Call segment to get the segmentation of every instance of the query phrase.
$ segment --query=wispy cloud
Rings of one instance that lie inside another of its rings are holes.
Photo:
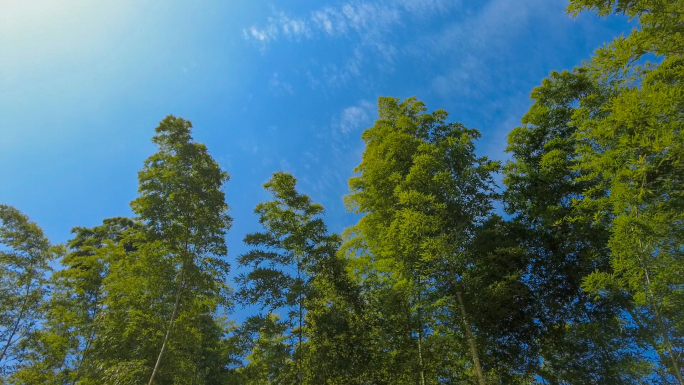
[[[366,1],[351,1],[335,7],[327,6],[313,11],[306,15],[297,17],[291,16],[284,12],[273,9],[271,14],[265,23],[255,24],[242,30],[243,36],[246,40],[254,43],[263,50],[271,43],[283,38],[290,41],[294,40],[345,37],[355,36],[359,41],[359,45],[376,51],[386,59],[391,61],[396,51],[394,47],[387,42],[388,30],[401,25],[413,18],[420,18],[444,12],[460,6],[460,2],[456,0],[380,0]]]
[[[441,12],[460,6],[460,2],[453,0],[381,0],[377,1],[356,1],[348,2],[336,7],[327,6],[311,12],[307,16],[293,17],[282,11],[272,10],[272,15],[268,17],[266,23],[256,24],[243,29],[243,35],[246,40],[250,40],[262,45],[277,40],[280,36],[291,40],[303,37],[310,38],[319,38],[323,36],[342,36],[353,32],[358,34],[365,39],[376,39],[380,33],[388,28],[402,23],[404,19],[416,16],[421,17]]]
[[[511,81],[515,79],[507,79],[507,70],[511,67],[503,61],[513,47],[521,48],[511,44],[530,28],[535,18],[546,15],[562,13],[564,3],[559,0],[492,0],[473,16],[463,21],[449,24],[438,32],[420,37],[412,44],[404,48],[406,54],[428,60],[448,60],[451,68],[433,77],[432,84],[433,90],[443,97],[458,95],[471,98],[485,95],[502,81]],[[495,75],[491,68],[495,66],[500,69]],[[525,47],[531,51],[530,47]]]
[[[348,0],[336,6],[326,6],[295,16],[274,9],[265,23],[258,23],[242,30],[246,40],[265,50],[268,45],[277,42],[331,39],[343,39],[348,42],[336,61],[310,64],[305,73],[310,86],[315,89],[320,86],[334,88],[356,84],[372,83],[372,79],[363,79],[363,74],[371,65],[385,73],[391,73],[407,58],[446,63],[441,70],[438,65],[431,81],[432,90],[443,97],[482,97],[500,82],[509,82],[514,71],[491,74],[490,67],[507,68],[505,57],[510,55],[516,41],[539,21],[550,20],[549,15],[562,14],[566,0],[492,0],[476,5],[462,6],[459,0]],[[437,30],[429,27],[431,20],[447,14],[451,22]],[[397,40],[396,35],[399,30],[409,33],[404,40]],[[558,31],[563,26],[546,26],[552,29],[548,32]],[[531,51],[535,48],[525,47]]]
[[[385,72],[393,72],[401,49],[395,46],[393,30],[400,27],[410,25],[415,21],[444,14],[460,7],[460,0],[348,0],[334,6],[325,6],[296,16],[272,7],[271,14],[266,20],[241,29],[244,39],[258,47],[263,54],[271,44],[307,40],[336,39],[344,39],[352,42],[351,49],[347,48],[340,54],[347,56],[331,62],[314,64],[305,72],[311,88],[321,86],[334,88],[346,86],[359,78],[363,68],[371,63]]]
[[[368,2],[364,3],[347,3],[338,8],[327,7],[317,11],[312,12],[311,19],[312,23],[318,30],[323,31],[330,36],[337,36],[344,35],[350,32],[355,32],[365,37],[365,34],[373,35],[379,31],[392,25],[400,23],[402,18],[401,9],[395,5]]]
[[[265,25],[261,26],[254,25],[248,28],[243,28],[242,32],[245,39],[255,41],[263,47],[269,42],[274,41],[283,36],[289,39],[298,39],[302,37],[311,37],[311,32],[308,23],[304,19],[293,17],[282,11],[276,11],[274,8],[273,15],[269,17]]]
[[[353,131],[359,130],[371,122],[373,111],[373,104],[363,99],[358,105],[351,106],[343,109],[339,116],[333,119],[332,127],[343,134],[348,134]]]
[[[265,53],[269,45],[276,43],[309,40],[334,39],[344,39],[352,42],[351,49],[347,48],[342,53],[346,58],[327,63],[314,64],[305,72],[311,88],[321,86],[334,88],[347,86],[351,82],[359,78],[363,67],[372,63],[385,72],[392,72],[398,55],[401,50],[394,45],[392,31],[403,26],[412,25],[414,21],[436,16],[460,7],[460,0],[349,0],[335,6],[325,6],[303,14],[295,15],[273,8],[269,17],[264,21],[242,29],[243,39],[253,44]]]

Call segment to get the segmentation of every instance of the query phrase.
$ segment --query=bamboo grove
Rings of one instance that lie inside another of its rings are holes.
[[[264,187],[273,198],[254,209],[264,230],[245,236],[250,252],[228,258],[225,237],[233,222],[222,190],[229,180],[203,144],[193,141],[190,122],[170,115],[161,121],[152,139],[159,150],[147,159],[138,175],[140,195],[131,202],[133,218],[110,218],[93,228],[75,227],[67,244],[52,245],[37,224],[13,207],[0,205],[0,384],[360,384],[677,384],[684,385],[684,50],[684,0],[571,0],[567,10],[572,16],[587,10],[605,17],[623,13],[639,23],[631,33],[604,45],[581,68],[553,73],[531,92],[532,106],[508,137],[508,162],[502,163],[475,154],[479,132],[449,120],[446,110],[429,111],[418,99],[378,98],[378,120],[362,134],[366,150],[350,181],[345,203],[360,219],[340,235],[327,231],[323,207],[298,191],[295,176],[277,171]],[[233,310],[243,307],[254,309],[243,323],[234,322]],[[230,265],[241,267],[238,277],[229,276]],[[503,175],[503,186],[495,186],[495,176]],[[504,206],[505,216],[497,214],[496,205]]]

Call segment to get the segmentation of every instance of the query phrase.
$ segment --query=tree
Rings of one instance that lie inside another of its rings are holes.
[[[72,229],[73,238],[67,243],[68,253],[60,260],[61,270],[54,272],[49,279],[52,292],[44,307],[45,317],[41,328],[32,334],[28,346],[31,351],[23,356],[20,370],[14,374],[12,381],[18,383],[73,384],[83,378],[91,377],[93,370],[93,347],[102,321],[101,317],[104,298],[106,294],[103,287],[103,281],[109,274],[110,266],[118,262],[109,258],[116,255],[109,252],[112,244],[120,244],[128,232],[135,231],[139,224],[127,218],[112,218],[104,220],[102,225],[92,228],[77,227]],[[127,253],[134,251],[131,244],[122,244]]]
[[[272,312],[279,309],[287,309],[287,315],[282,322],[289,333],[290,346],[289,350],[294,372],[291,376],[291,382],[303,384],[306,369],[302,366],[307,353],[305,348],[309,335],[306,329],[306,317],[310,299],[315,287],[313,283],[323,261],[334,258],[339,244],[338,236],[329,235],[321,216],[324,208],[319,204],[313,203],[309,197],[296,191],[296,179],[288,173],[276,172],[264,186],[273,196],[274,200],[257,205],[255,211],[266,231],[246,235],[244,242],[256,249],[238,257],[241,266],[250,267],[251,271],[238,277],[237,281],[241,288],[237,295],[244,304],[259,305],[262,309],[268,309],[267,320],[273,320]],[[261,337],[274,338],[267,333]],[[253,350],[252,357],[262,357],[262,353],[255,356]]]
[[[644,55],[650,53],[666,57],[681,56],[684,52],[684,40],[682,36],[684,32],[684,3],[680,0],[569,0],[568,13],[574,17],[585,10],[595,12],[602,17],[606,17],[612,14],[620,14],[626,16],[631,20],[638,19],[638,28],[634,29],[628,36],[621,36],[597,51],[593,60],[595,64],[599,64],[607,70],[607,65],[613,66],[613,71],[603,73],[605,75],[618,73],[622,69],[627,69]]]
[[[467,307],[478,302],[473,298],[483,292],[478,285],[494,285],[492,281],[482,280],[483,276],[465,281],[487,257],[472,250],[474,240],[490,217],[495,194],[492,175],[499,167],[498,163],[475,155],[473,143],[480,134],[457,123],[446,123],[447,113],[441,110],[426,114],[424,104],[412,98],[402,101],[392,98],[379,98],[379,119],[361,135],[367,145],[362,162],[354,171],[361,174],[350,179],[351,192],[346,198],[347,206],[355,212],[364,215],[350,231],[359,239],[365,261],[378,273],[366,275],[378,281],[375,290],[383,286],[389,299],[400,300],[392,308],[395,314],[386,316],[389,325],[403,322],[412,355],[404,365],[420,384],[434,383],[443,377],[435,360],[443,358],[431,346],[447,343],[454,352],[465,347],[470,360],[471,375],[481,383],[485,383],[487,366],[481,363],[480,353],[487,348],[478,344],[487,340],[477,336],[480,326],[476,315],[484,310]],[[464,370],[452,372],[450,381],[470,381],[462,377]],[[488,364],[495,378],[496,364],[493,360]],[[454,363],[465,364],[463,355],[454,358]]]
[[[287,336],[287,331],[290,327],[289,323],[280,321],[278,316],[269,312],[265,317],[251,317],[247,330],[257,330],[256,335],[249,334],[251,348],[245,358],[247,363],[240,371],[245,383],[252,385],[283,384],[298,383],[297,370],[293,370],[292,348]]]
[[[598,181],[596,187],[584,191],[576,206],[592,213],[594,217],[611,224],[611,234],[608,242],[611,271],[598,271],[585,278],[585,289],[594,295],[616,299],[623,303],[628,320],[644,343],[658,356],[665,371],[657,374],[665,382],[675,379],[679,384],[684,384],[682,355],[684,351],[684,329],[681,322],[684,297],[683,274],[684,260],[682,230],[682,160],[684,153],[682,130],[682,94],[684,39],[684,2],[652,0],[632,1],[608,1],[578,0],[571,2],[569,10],[574,14],[584,10],[593,10],[604,16],[614,13],[622,13],[639,20],[639,28],[601,48],[586,65],[595,80],[616,89],[602,108],[603,114],[593,114],[586,106],[578,110],[573,120],[579,128],[575,135],[578,146],[580,181],[591,179]],[[656,55],[655,63],[643,59],[646,54]]]
[[[12,373],[22,352],[26,337],[35,331],[42,314],[44,297],[47,293],[46,279],[50,268],[49,262],[54,258],[57,249],[51,247],[39,226],[15,208],[5,205],[0,205],[0,377]]]
[[[158,152],[148,158],[138,176],[140,196],[130,203],[144,229],[126,240],[137,247],[135,253],[119,260],[104,283],[107,295],[100,349],[107,363],[102,376],[118,383],[137,382],[142,375],[149,375],[149,383],[218,383],[221,379],[222,364],[213,360],[221,345],[222,327],[216,311],[229,305],[226,278],[229,265],[219,257],[226,255],[225,234],[231,223],[222,188],[229,177],[210,156],[205,145],[192,141],[190,121],[168,115],[158,126],[153,141],[159,148]],[[159,329],[164,322],[167,327]]]
[[[521,229],[518,240],[530,256],[526,283],[534,293],[537,324],[539,328],[536,338],[541,364],[535,371],[544,381],[578,383],[641,383],[644,373],[644,362],[633,354],[637,347],[630,336],[622,332],[624,325],[620,318],[622,305],[608,299],[598,300],[581,288],[585,277],[595,271],[609,272],[609,261],[607,244],[610,233],[610,223],[586,218],[572,202],[599,183],[594,179],[579,180],[580,174],[575,168],[580,161],[575,153],[579,145],[574,136],[578,129],[571,119],[580,105],[596,116],[603,114],[602,107],[613,92],[610,88],[595,81],[586,69],[580,68],[574,71],[554,72],[532,91],[533,104],[522,120],[523,125],[510,132],[507,151],[513,156],[504,169],[504,182],[507,187],[504,197],[506,212],[515,216],[512,221]],[[605,194],[599,188],[594,194]]]
[[[684,349],[684,329],[679,320],[683,318],[684,298],[683,276],[684,258],[681,224],[684,202],[681,197],[684,147],[682,136],[682,79],[683,61],[681,57],[669,57],[657,66],[634,67],[632,75],[620,80],[624,83],[618,95],[611,98],[603,108],[607,114],[592,116],[584,109],[577,111],[576,120],[581,129],[575,135],[580,144],[578,151],[581,161],[577,167],[582,173],[580,180],[597,179],[600,184],[593,190],[587,190],[577,206],[593,212],[595,216],[610,222],[612,229],[609,242],[611,271],[591,274],[585,282],[586,289],[593,294],[627,297],[631,319],[638,327],[668,370],[680,383],[684,383],[681,356]],[[608,192],[603,195],[594,194],[597,188]]]
[[[365,384],[371,382],[373,362],[380,357],[372,356],[369,344],[373,339],[372,334],[376,329],[373,324],[374,315],[363,300],[358,282],[351,277],[351,270],[346,255],[338,250],[339,242],[337,235],[332,235],[325,258],[318,260],[313,269],[312,289],[307,297],[306,329],[308,336],[305,350],[307,354],[303,357],[305,370],[305,383],[313,385],[322,383],[343,384]]]

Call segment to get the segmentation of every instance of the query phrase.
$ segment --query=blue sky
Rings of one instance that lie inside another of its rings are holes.
[[[146,157],[155,151],[150,139],[158,122],[169,113],[193,121],[195,139],[206,144],[221,166],[232,175],[225,191],[235,222],[228,236],[230,260],[245,250],[240,242],[246,233],[260,229],[252,208],[268,197],[261,187],[275,170],[291,171],[300,181],[300,189],[325,206],[330,229],[338,232],[356,220],[341,204],[348,180],[364,149],[359,134],[374,121],[377,96],[418,97],[431,109],[449,110],[451,119],[483,132],[477,151],[496,159],[505,159],[506,136],[530,105],[529,92],[552,70],[570,69],[588,57],[594,49],[630,28],[624,19],[602,20],[589,13],[573,20],[564,14],[564,0],[496,0],[467,2],[455,0],[240,1],[198,0],[193,2],[138,0],[97,1],[5,0],[0,3],[0,202],[15,206],[41,225],[54,243],[67,241],[72,226],[95,226],[107,217],[131,215],[128,202],[136,197],[137,172]]]

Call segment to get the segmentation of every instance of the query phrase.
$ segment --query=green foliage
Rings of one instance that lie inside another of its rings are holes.
[[[251,271],[238,277],[237,281],[241,288],[237,295],[243,304],[256,305],[269,311],[266,315],[252,320],[262,319],[267,324],[258,326],[259,335],[254,342],[248,357],[249,363],[243,371],[247,378],[247,383],[261,384],[268,377],[268,383],[304,383],[308,373],[318,370],[311,367],[304,367],[312,336],[308,327],[309,311],[320,298],[323,281],[332,278],[333,292],[335,288],[335,277],[339,278],[345,275],[335,264],[339,240],[337,236],[328,234],[327,229],[321,217],[323,206],[311,202],[308,196],[298,193],[296,189],[296,179],[287,173],[277,172],[264,186],[273,196],[274,200],[257,205],[255,211],[266,231],[246,235],[244,242],[255,249],[239,257],[238,261],[242,266],[251,267]],[[280,322],[271,312],[284,308],[288,315]],[[282,331],[280,335],[274,335],[273,329]]]
[[[611,236],[609,241],[611,272],[595,272],[586,278],[585,287],[589,292],[599,295],[625,297],[634,323],[647,335],[652,348],[659,353],[663,364],[670,367],[669,372],[681,381],[681,355],[684,348],[684,330],[681,323],[684,300],[683,275],[684,260],[681,225],[683,217],[682,185],[684,144],[682,133],[683,60],[679,56],[666,58],[660,65],[641,70],[639,85],[627,84],[603,106],[604,114],[592,116],[582,108],[574,118],[581,127],[576,136],[580,161],[577,168],[582,174],[581,180],[596,179],[600,182],[597,187],[608,192],[600,196],[589,190],[577,206],[595,212],[594,216],[610,222]]]
[[[513,362],[507,362],[508,368],[498,366],[496,358],[480,364],[479,352],[491,350],[522,358],[518,365],[525,366],[526,356],[517,348],[506,352],[501,342],[512,338],[503,328],[493,333],[499,321],[485,310],[513,300],[525,301],[526,292],[518,282],[521,274],[520,255],[502,244],[489,247],[477,237],[491,236],[498,219],[491,217],[492,203],[496,196],[492,176],[499,168],[499,163],[475,156],[474,143],[480,134],[457,123],[446,123],[447,114],[443,109],[427,114],[424,104],[413,98],[402,101],[392,98],[379,98],[379,117],[374,126],[363,133],[366,147],[361,164],[354,170],[361,175],[350,179],[351,192],[346,198],[348,206],[357,213],[365,214],[349,232],[354,236],[348,241],[359,256],[357,269],[361,271],[369,302],[379,301],[380,326],[386,339],[379,344],[385,350],[392,346],[387,373],[404,374],[390,383],[420,382],[433,383],[440,381],[469,382],[471,377],[498,379],[512,383]],[[505,306],[497,308],[508,317],[507,322],[526,322],[512,314],[520,310]],[[487,331],[483,322],[494,321]],[[446,358],[449,363],[444,367],[438,363]],[[478,366],[485,368],[481,375]]]
[[[666,56],[674,56],[684,54],[684,3],[679,0],[570,0],[567,12],[573,16],[577,16],[581,11],[592,11],[603,17],[613,14],[625,15],[630,19],[637,19],[640,25],[626,37],[621,36],[597,51],[595,60],[602,64],[611,63],[615,66],[611,70],[617,70],[622,67],[648,53]]]
[[[520,228],[519,241],[530,257],[526,283],[534,293],[537,324],[536,347],[539,351],[541,365],[534,370],[544,381],[564,383],[640,383],[645,365],[629,352],[639,348],[620,331],[624,326],[619,318],[620,306],[609,300],[594,300],[590,294],[582,290],[582,282],[589,273],[609,271],[608,252],[609,224],[604,221],[594,221],[588,211],[583,219],[573,201],[590,191],[597,196],[605,194],[596,178],[578,179],[582,175],[574,169],[580,161],[575,153],[579,145],[574,137],[578,129],[571,119],[581,105],[590,116],[603,115],[601,108],[612,92],[593,80],[586,70],[580,68],[572,72],[553,72],[532,94],[534,103],[522,120],[523,125],[510,132],[508,150],[512,155],[512,160],[506,164],[504,182],[507,187],[504,199],[508,213],[516,215],[513,221]]]
[[[6,376],[14,371],[25,349],[25,345],[28,336],[36,331],[44,309],[43,303],[47,290],[45,284],[50,268],[49,264],[59,250],[51,247],[49,242],[38,225],[30,221],[28,217],[16,209],[6,205],[0,205],[0,376]]]
[[[621,303],[627,314],[626,318],[640,343],[656,353],[661,360],[653,376],[666,383],[673,379],[684,385],[683,371],[684,331],[681,324],[684,294],[683,279],[684,256],[682,248],[682,157],[684,153],[682,130],[683,73],[684,31],[684,1],[642,1],[596,2],[575,1],[569,10],[576,12],[584,9],[595,10],[601,14],[622,13],[639,20],[639,28],[599,50],[587,65],[593,78],[615,91],[602,105],[600,114],[593,114],[583,105],[572,118],[578,128],[574,138],[577,143],[579,181],[596,180],[596,186],[585,190],[575,204],[578,209],[592,214],[594,220],[608,223],[611,231],[608,242],[610,270],[594,272],[585,278],[584,287],[589,293]],[[642,58],[646,53],[658,57],[657,63],[643,62]]]
[[[293,361],[291,344],[286,334],[291,326],[286,322],[279,322],[279,317],[269,312],[260,322],[257,335],[254,339],[252,348],[245,358],[248,362],[241,371],[245,383],[257,385],[297,383],[297,369]]]
[[[61,260],[62,269],[52,274],[49,281],[52,293],[45,305],[45,317],[42,328],[31,336],[30,346],[31,352],[23,356],[21,368],[13,377],[13,381],[20,383],[51,383],[75,382],[80,379],[91,376],[94,370],[93,348],[101,323],[103,300],[105,296],[103,281],[108,275],[112,265],[117,263],[109,251],[113,245],[121,243],[128,232],[132,231],[140,225],[128,218],[113,218],[104,220],[102,225],[91,229],[80,227],[71,230],[75,237],[67,243],[68,252]],[[125,249],[132,252],[132,244],[122,244]]]
[[[120,269],[125,275],[111,277],[112,283],[121,293],[112,305],[114,321],[119,317],[128,328],[113,331],[120,333],[136,346],[134,355],[116,363],[117,374],[123,361],[140,368],[141,373],[150,371],[140,366],[153,367],[149,383],[152,384],[159,370],[158,383],[216,383],[220,380],[218,363],[207,362],[211,351],[219,349],[222,332],[214,317],[219,305],[227,306],[229,290],[226,281],[229,265],[219,258],[227,253],[224,236],[231,223],[222,187],[229,177],[212,158],[203,144],[194,142],[191,136],[191,123],[183,119],[169,116],[158,125],[153,141],[159,148],[157,153],[148,158],[138,176],[140,196],[131,202],[131,207],[145,225],[146,230],[138,248],[137,258],[125,269]],[[159,352],[154,363],[151,353],[155,343]],[[159,327],[168,323],[164,330]]]
[[[149,234],[153,239],[161,239],[170,249],[187,263],[202,263],[202,259],[195,262],[195,258],[207,254],[222,256],[227,253],[224,236],[232,221],[227,212],[229,208],[225,202],[225,195],[222,188],[229,178],[228,174],[222,170],[209,154],[204,144],[194,142],[191,135],[192,126],[189,121],[168,115],[155,130],[156,134],[152,140],[159,147],[158,152],[147,159],[138,175],[140,196],[131,202],[131,207],[136,215],[147,225]]]

